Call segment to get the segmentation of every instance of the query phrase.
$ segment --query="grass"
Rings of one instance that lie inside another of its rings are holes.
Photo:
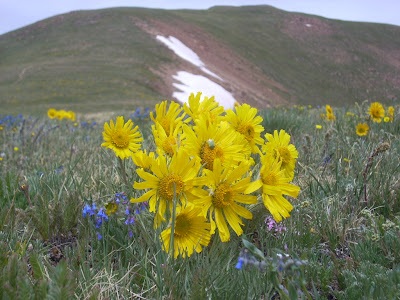
[[[301,188],[299,198],[290,200],[294,207],[290,217],[280,224],[286,228],[279,232],[271,231],[264,220],[271,215],[264,209],[253,208],[254,219],[245,222],[243,237],[238,237],[232,232],[231,241],[223,243],[215,235],[209,246],[187,258],[172,259],[163,249],[158,236],[161,229],[153,230],[153,215],[140,206],[130,208],[136,222],[127,226],[123,205],[96,229],[96,216],[82,216],[84,205],[96,203],[98,209],[116,198],[115,193],[125,193],[127,197],[138,196],[143,192],[132,189],[133,182],[140,180],[131,160],[124,161],[129,184],[125,185],[116,159],[112,151],[101,148],[104,116],[98,116],[99,123],[82,125],[86,114],[78,114],[79,124],[65,120],[35,119],[25,115],[8,119],[9,127],[4,122],[0,135],[1,170],[0,185],[0,299],[120,299],[125,298],[148,299],[231,299],[233,294],[240,299],[268,299],[277,297],[295,299],[299,296],[315,299],[394,299],[399,297],[400,277],[400,236],[399,201],[400,197],[399,116],[397,112],[393,122],[369,123],[371,130],[366,137],[358,137],[355,132],[355,125],[366,120],[366,103],[355,107],[333,108],[337,119],[333,122],[324,121],[320,115],[324,109],[302,107],[278,108],[260,112],[266,132],[282,128],[291,134],[291,141],[300,153],[293,182]],[[150,131],[151,120],[134,119],[144,136],[143,148],[155,150]],[[242,269],[235,269],[239,256],[246,260]],[[125,111],[116,111],[110,118],[122,115],[128,116]],[[290,258],[279,258],[278,253],[288,254]],[[262,269],[260,262],[264,256],[266,264]],[[388,144],[390,149],[381,149]]]

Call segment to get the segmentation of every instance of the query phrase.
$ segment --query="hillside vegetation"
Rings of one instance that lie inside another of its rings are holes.
[[[225,80],[218,82],[241,102],[246,102],[260,108],[272,106],[294,104],[323,104],[328,103],[339,106],[369,99],[388,103],[400,97],[400,27],[388,25],[338,21],[304,14],[290,13],[267,6],[248,6],[244,7],[214,7],[208,10],[166,10],[135,8],[120,8],[86,11],[78,11],[56,16],[0,36],[0,110],[8,114],[23,111],[42,114],[50,107],[70,109],[80,112],[112,111],[152,105],[166,99],[172,99],[172,77],[179,69],[194,72],[191,64],[183,61],[154,38],[157,34],[174,36],[196,52],[209,69]]]

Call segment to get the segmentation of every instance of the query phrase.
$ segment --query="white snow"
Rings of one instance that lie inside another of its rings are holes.
[[[312,25],[310,24],[305,24],[306,27],[312,27]]]
[[[217,102],[226,109],[230,109],[233,108],[236,101],[232,94],[227,91],[221,86],[207,78],[201,75],[197,75],[184,71],[180,71],[172,78],[181,83],[173,83],[173,86],[181,91],[174,92],[172,96],[179,100],[179,101],[183,103],[187,103],[191,93],[195,94],[200,91],[203,96],[209,96],[207,97],[215,96],[215,101]]]
[[[206,68],[205,65],[194,51],[188,47],[179,40],[173,36],[169,36],[169,38],[167,38],[163,36],[158,35],[155,37],[163,43],[177,55],[193,64],[198,67],[204,72],[220,80],[223,80],[220,77]]]

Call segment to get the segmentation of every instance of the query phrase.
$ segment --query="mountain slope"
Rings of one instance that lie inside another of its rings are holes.
[[[88,11],[79,11],[53,17],[0,36],[0,110],[7,111],[20,108],[32,111],[41,111],[49,106],[86,111],[131,109],[137,106],[149,106],[165,99],[172,99],[174,76],[178,71],[183,70],[211,78],[190,63],[181,59],[156,39],[157,35],[174,36],[198,54],[207,67],[221,78],[217,83],[232,93],[238,101],[248,103],[261,108],[275,105],[298,104],[325,104],[341,105],[367,99],[388,102],[400,98],[400,27],[388,25],[337,21],[314,16],[286,12],[267,6],[249,6],[245,7],[214,7],[208,10],[180,10],[174,11],[137,8],[118,8]]]

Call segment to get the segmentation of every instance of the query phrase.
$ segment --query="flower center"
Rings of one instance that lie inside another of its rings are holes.
[[[215,144],[213,144],[213,141],[208,141],[203,144],[203,145],[200,152],[200,156],[202,160],[201,162],[205,167],[206,168],[210,170],[213,170],[213,163],[216,158],[220,158],[221,164],[224,160],[224,153],[223,149],[219,146],[215,146]]]
[[[238,126],[237,131],[243,135],[244,135],[247,140],[250,141],[254,138],[254,135],[255,133],[253,125],[245,122],[243,122]]]
[[[183,214],[184,215],[177,215],[176,218],[175,223],[174,234],[179,237],[185,237],[191,232],[189,232],[192,226],[192,222],[191,221],[187,216]]]
[[[232,189],[228,184],[224,183],[223,183],[219,185],[215,191],[213,196],[212,197],[212,203],[214,207],[219,208],[223,208],[231,205],[233,201],[233,193]]]
[[[114,132],[111,137],[113,145],[118,148],[123,149],[127,148],[129,144],[129,136],[127,132],[120,130],[118,130]]]
[[[165,177],[160,181],[158,191],[161,197],[171,202],[174,196],[174,184],[175,186],[175,192],[177,197],[182,191],[184,187],[184,183],[181,178],[181,177],[175,174],[170,174]]]
[[[380,118],[380,110],[377,108],[373,108],[371,111],[372,114],[374,118]]]
[[[267,185],[278,185],[278,178],[276,174],[274,173],[267,173],[262,176],[262,182]]]
[[[171,157],[172,157],[174,153],[173,146],[174,145],[176,145],[176,141],[174,137],[170,136],[164,140],[164,141],[162,145],[164,152]]]
[[[279,147],[278,146],[278,151],[280,155],[281,159],[284,164],[286,164],[290,162],[292,157],[291,158],[291,154],[287,147],[281,147],[283,146]]]
[[[362,127],[359,127],[358,130],[359,133],[364,133],[365,131],[366,130]]]

